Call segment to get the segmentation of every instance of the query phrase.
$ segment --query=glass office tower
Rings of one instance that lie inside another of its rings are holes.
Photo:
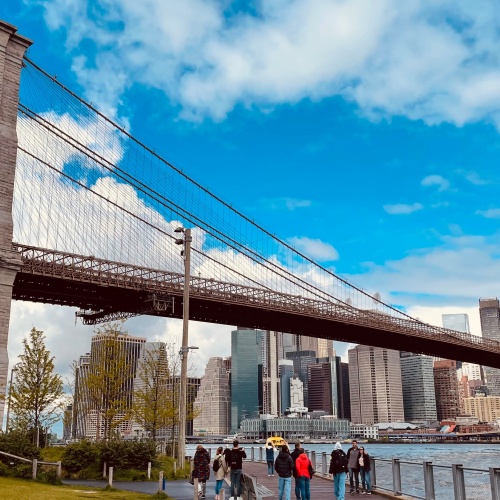
[[[262,330],[239,328],[231,333],[231,432],[237,433],[241,422],[245,418],[258,418],[262,404],[262,351],[261,347],[262,335]]]

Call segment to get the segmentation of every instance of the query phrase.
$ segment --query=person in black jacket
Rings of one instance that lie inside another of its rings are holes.
[[[283,493],[285,493],[285,500],[291,500],[291,478],[295,470],[294,460],[292,458],[286,445],[282,445],[281,450],[276,458],[274,466],[279,478],[279,500],[283,500]]]
[[[295,479],[295,490],[296,500],[301,500],[301,492],[299,484],[297,482],[297,476],[295,467],[294,468],[293,475]],[[294,462],[294,467],[295,463],[297,459],[300,454],[301,443],[300,442],[296,442],[294,451],[290,454]]]
[[[371,476],[370,469],[371,471],[370,459],[369,455],[364,450],[364,446],[359,448],[360,453],[358,459],[359,468],[360,472],[362,487],[362,492],[366,493],[371,495]]]
[[[246,454],[243,448],[239,448],[239,443],[237,440],[233,440],[233,445],[230,456],[230,460],[229,464],[231,469],[230,475],[231,483],[230,497],[234,497],[234,500],[236,500],[241,497],[242,485],[241,486],[242,476],[242,462],[245,457],[246,459]]]

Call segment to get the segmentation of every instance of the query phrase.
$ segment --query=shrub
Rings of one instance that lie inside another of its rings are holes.
[[[63,483],[60,480],[57,476],[57,471],[56,469],[52,467],[41,472],[39,475],[38,479],[42,482],[48,484],[55,485],[59,485]]]
[[[147,468],[148,461],[156,464],[157,451],[154,443],[149,441],[112,441],[100,444],[100,460],[102,465],[105,461],[108,467],[114,467],[118,469],[134,469],[143,470]]]
[[[0,433],[0,450],[18,456],[29,459],[40,459],[40,450],[35,446],[31,442],[27,435],[18,431],[13,431],[8,433]],[[5,464],[10,464],[14,459],[0,455],[0,460]]]
[[[62,457],[62,464],[68,472],[75,473],[97,464],[99,460],[99,450],[97,446],[87,441],[82,441],[82,442],[70,444],[64,450]]]
[[[12,469],[12,475],[15,477],[25,479],[31,479],[32,477],[32,465],[24,464],[19,464]]]

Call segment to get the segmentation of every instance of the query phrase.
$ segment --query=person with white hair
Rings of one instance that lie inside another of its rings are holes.
[[[346,477],[348,461],[347,456],[343,450],[340,442],[337,442],[331,454],[331,458],[329,470],[329,473],[333,475],[334,487],[334,495],[336,500],[345,500],[345,491]]]

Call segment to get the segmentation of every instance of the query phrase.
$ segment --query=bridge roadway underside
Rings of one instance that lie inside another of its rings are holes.
[[[191,297],[190,302],[190,319],[196,321],[292,333],[302,335],[425,354],[500,368],[500,355],[483,351],[480,347],[466,347],[449,343],[443,340],[424,338],[379,329],[367,326],[356,325],[295,313],[265,309],[250,305],[219,302],[205,298]],[[135,313],[139,305],[145,302],[146,293],[136,290],[82,282],[35,274],[19,272],[14,283],[13,299],[75,307],[94,310],[107,309],[129,313]],[[182,318],[182,295],[174,295],[174,307],[153,315],[167,317]]]

